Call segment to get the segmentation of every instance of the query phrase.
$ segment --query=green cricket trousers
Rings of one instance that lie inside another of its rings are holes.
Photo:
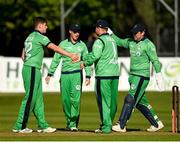
[[[67,124],[67,126],[65,126],[69,129],[73,127],[78,127],[79,118],[80,114],[80,101],[82,90],[82,84],[83,80],[82,71],[80,70],[74,70],[76,71],[62,72],[61,75],[60,83],[61,95],[62,99],[63,109],[65,116]]]
[[[144,108],[141,107],[144,107],[149,110],[149,115],[152,115],[154,120],[154,121],[158,122],[159,120],[159,119],[156,114],[149,102],[149,101],[146,96],[145,93],[145,91],[148,85],[149,81],[149,77],[145,77],[138,75],[130,74],[129,78],[130,90],[129,88],[128,94],[132,95],[134,98],[135,102],[134,107],[137,107],[140,111]],[[146,117],[147,113],[146,115],[147,112],[142,111],[142,112]]]
[[[101,122],[100,129],[104,133],[110,133],[111,131],[112,125],[117,109],[118,89],[119,77],[117,76],[111,77],[112,76],[108,77],[96,77],[95,85],[96,89],[96,97],[99,111],[100,115]]]
[[[31,111],[32,112],[33,110],[33,113],[37,120],[38,124],[38,128],[44,129],[48,127],[48,123],[45,120],[44,109],[44,105],[42,93],[42,76],[40,70],[40,69],[33,67],[24,65],[22,70],[22,74],[25,91],[25,95],[22,100],[22,102],[20,108],[18,117],[14,127],[14,129],[19,130],[26,128],[28,120]]]

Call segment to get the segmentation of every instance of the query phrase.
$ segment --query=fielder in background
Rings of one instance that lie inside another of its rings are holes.
[[[22,58],[24,62],[22,71],[22,75],[24,84],[25,91],[25,95],[22,101],[20,108],[18,117],[16,122],[12,131],[18,133],[31,133],[33,130],[26,127],[30,113],[31,112],[33,111],[33,113],[36,118],[38,123],[38,127],[37,132],[45,132],[50,133],[56,131],[56,128],[50,128],[48,124],[45,119],[44,110],[44,105],[42,93],[42,82],[41,67],[44,54],[44,48],[48,48],[54,51],[69,57],[74,61],[79,61],[79,55],[73,53],[69,53],[61,48],[52,43],[44,34],[45,34],[48,27],[47,25],[47,21],[45,18],[41,17],[36,17],[34,20],[34,26],[35,30],[27,37],[24,43],[25,48],[23,49],[22,54]]]
[[[117,46],[113,38],[107,33],[108,27],[108,23],[104,20],[98,20],[96,24],[96,28],[95,31],[98,36],[98,37],[95,41],[92,48],[92,52],[87,55],[83,58],[83,63],[81,64],[81,68],[92,65],[94,62],[95,68],[95,79],[96,97],[100,115],[101,123],[99,129],[95,130],[96,133],[110,133],[112,128],[112,123],[114,119],[116,111],[117,111],[117,96],[118,92],[119,74],[119,68],[117,50]]]
[[[126,132],[126,124],[127,122],[130,118],[132,111],[135,107],[147,118],[151,125],[147,130],[147,131],[152,132],[158,131],[164,127],[163,123],[160,120],[153,110],[145,94],[145,91],[148,85],[150,78],[150,62],[152,62],[152,64],[155,70],[156,74],[156,78],[158,87],[162,92],[164,89],[164,84],[161,72],[161,65],[157,56],[156,51],[155,45],[147,38],[145,34],[146,34],[147,30],[144,24],[140,23],[135,25],[134,26],[131,30],[133,38],[122,39],[117,37],[109,28],[108,32],[113,38],[120,47],[122,47],[129,48],[130,54],[130,71],[129,80],[130,88],[127,95],[124,100],[124,104],[120,115],[118,123],[112,127],[113,132],[114,131],[121,132]]]
[[[80,102],[82,92],[82,88],[83,78],[82,70],[80,68],[80,62],[74,63],[72,63],[71,59],[65,56],[55,53],[49,69],[48,71],[48,75],[46,78],[46,83],[48,84],[50,80],[50,78],[54,73],[60,63],[60,62],[62,58],[62,66],[61,70],[60,87],[62,100],[63,108],[67,124],[66,128],[69,130],[74,131],[78,131],[78,125],[80,113],[80,106],[81,100]],[[80,33],[80,27],[78,24],[74,24],[70,26],[69,31],[70,37],[59,44],[60,47],[63,47],[63,49],[71,53],[75,53],[79,54],[82,59],[88,52],[88,51],[87,47],[85,43],[79,39]],[[85,80],[86,85],[90,85],[91,68],[86,66],[85,70],[86,74],[86,82]]]

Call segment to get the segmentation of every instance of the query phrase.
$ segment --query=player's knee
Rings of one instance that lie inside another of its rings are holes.
[[[132,95],[128,94],[125,98],[125,102],[129,104],[134,104],[135,102],[134,97]]]

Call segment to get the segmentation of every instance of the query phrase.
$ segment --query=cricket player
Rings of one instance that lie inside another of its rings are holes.
[[[160,120],[153,110],[145,94],[145,91],[148,85],[150,78],[150,62],[151,62],[156,72],[157,84],[160,90],[163,91],[164,89],[164,84],[163,79],[161,73],[161,63],[160,63],[156,53],[156,49],[154,44],[147,38],[145,34],[146,34],[147,30],[144,24],[140,23],[135,25],[134,26],[131,30],[133,36],[132,40],[131,38],[124,39],[118,38],[115,34],[114,35],[110,29],[108,29],[108,33],[112,35],[113,38],[120,47],[124,47],[129,49],[130,51],[130,71],[129,80],[130,88],[127,95],[124,100],[124,103],[118,123],[112,127],[113,132],[114,131],[121,132],[126,132],[126,124],[130,117],[133,109],[135,107],[147,118],[151,125],[147,130],[147,131],[152,132],[158,131],[164,127],[163,123]]]
[[[89,66],[93,64],[94,62],[95,68],[95,79],[96,97],[100,115],[101,123],[99,129],[95,130],[96,133],[111,133],[112,123],[114,119],[117,108],[117,96],[118,92],[119,74],[119,68],[117,50],[117,46],[113,38],[107,33],[108,27],[108,23],[104,20],[98,20],[96,24],[96,28],[95,31],[98,36],[98,37],[95,41],[92,48],[92,52],[87,55],[83,58],[83,62],[81,65],[82,69],[85,66]]]
[[[50,79],[50,78],[54,73],[58,66],[62,58],[62,64],[60,82],[60,87],[62,100],[63,108],[67,124],[66,129],[72,131],[78,131],[78,125],[80,113],[80,105],[81,101],[80,100],[82,92],[82,88],[83,76],[82,71],[80,68],[80,62],[74,63],[67,57],[59,54],[55,53],[49,69],[48,71],[48,75],[46,78],[46,82],[49,83]],[[87,48],[85,43],[79,39],[80,33],[80,26],[77,24],[72,24],[69,29],[69,34],[70,34],[69,38],[63,41],[58,46],[63,47],[63,49],[71,53],[75,53],[79,54],[82,59],[88,52]],[[86,85],[89,85],[90,83],[91,72],[91,68],[86,66],[85,70],[86,74]]]
[[[34,20],[34,25],[35,29],[26,39],[24,43],[25,48],[23,49],[22,54],[22,58],[24,62],[22,71],[22,75],[24,84],[25,91],[25,95],[22,101],[20,108],[18,117],[16,122],[12,131],[18,133],[30,133],[34,130],[27,128],[27,124],[30,113],[30,112],[34,112],[33,113],[36,118],[38,123],[38,127],[37,132],[44,132],[48,133],[55,132],[57,128],[50,128],[48,124],[45,119],[44,110],[44,106],[42,92],[42,82],[41,67],[44,54],[44,48],[48,48],[55,51],[56,52],[64,55],[67,56],[75,61],[79,61],[79,55],[73,53],[69,53],[61,48],[52,43],[44,34],[45,34],[48,27],[47,25],[47,21],[45,18],[41,17],[36,17]]]

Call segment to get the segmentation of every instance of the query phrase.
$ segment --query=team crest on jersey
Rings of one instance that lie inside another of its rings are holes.
[[[141,48],[138,44],[136,55],[137,56],[141,56]]]
[[[76,85],[76,90],[80,90],[81,88],[81,86],[80,85]]]
[[[77,47],[77,49],[80,53],[81,51],[81,47]]]
[[[136,54],[136,56],[141,56],[141,52],[139,51],[137,51]]]
[[[133,56],[139,56],[137,57],[141,56],[141,52],[139,51],[130,50],[130,54]]]

